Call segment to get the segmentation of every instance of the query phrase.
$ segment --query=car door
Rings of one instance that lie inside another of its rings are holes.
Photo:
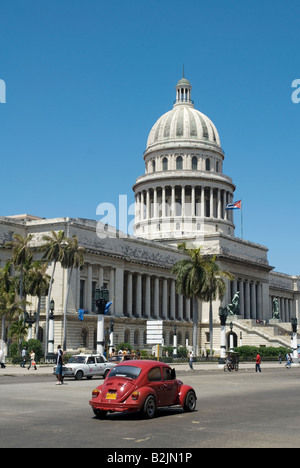
[[[96,360],[94,356],[89,356],[87,359],[87,377],[97,375],[97,365]]]
[[[97,364],[97,368],[96,373],[101,376],[104,374],[105,370],[105,366],[106,362],[104,357],[102,356],[97,356],[96,359]]]
[[[177,381],[172,372],[172,369],[167,367],[162,367],[163,384],[162,399],[162,405],[165,406],[173,405],[177,403],[178,395],[178,386]]]
[[[148,379],[149,385],[154,391],[156,396],[156,400],[157,406],[163,406],[162,402],[163,394],[163,385],[162,378],[161,369],[159,366],[150,370],[148,374]]]

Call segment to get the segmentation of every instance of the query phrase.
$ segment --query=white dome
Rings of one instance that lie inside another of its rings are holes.
[[[153,145],[167,143],[168,141],[189,140],[193,140],[190,142],[209,142],[221,147],[219,135],[215,126],[209,118],[194,108],[192,104],[179,103],[175,103],[174,108],[159,118],[151,130],[147,142],[147,149]]]
[[[184,77],[176,84],[176,100],[173,109],[159,118],[151,130],[147,142],[147,150],[156,148],[157,146],[176,143],[175,144],[180,146],[184,142],[194,146],[212,144],[221,147],[219,135],[215,126],[209,118],[194,108],[194,104],[191,98],[191,91],[192,87],[189,81]]]

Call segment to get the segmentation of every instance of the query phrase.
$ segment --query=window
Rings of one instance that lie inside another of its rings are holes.
[[[161,371],[159,367],[156,367],[149,372],[148,377],[148,381],[151,382],[161,381],[162,380]]]
[[[210,171],[210,160],[208,157],[206,160],[206,171]]]
[[[85,280],[80,280],[80,309],[84,309],[85,301]]]
[[[165,157],[163,160],[163,171],[167,171],[168,169],[168,159]]]
[[[182,170],[183,168],[183,159],[180,155],[178,158],[177,156],[176,163],[176,169],[178,170]]]
[[[162,370],[163,376],[163,380],[166,381],[174,380],[175,376],[174,378],[174,373],[171,368],[164,368],[163,366]]]
[[[152,172],[155,172],[156,168],[156,162],[154,161],[152,161]]]
[[[197,157],[194,156],[192,159],[192,170],[197,170],[198,168],[198,161]]]

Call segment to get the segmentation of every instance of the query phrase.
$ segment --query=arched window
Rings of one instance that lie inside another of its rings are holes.
[[[216,164],[216,172],[219,172],[220,171],[219,167],[220,165],[219,161],[217,161]]]
[[[130,343],[130,331],[129,329],[125,329],[124,336],[124,342],[126,343]]]
[[[156,169],[156,163],[154,159],[152,162],[152,172],[154,173]]]
[[[165,157],[163,160],[163,171],[167,171],[168,169],[168,159]]]
[[[176,169],[178,170],[182,170],[183,168],[183,159],[180,155],[178,158],[177,156],[176,163]]]
[[[192,159],[192,170],[197,170],[198,168],[198,158],[194,156]]]
[[[210,165],[210,160],[208,157],[206,160],[206,171],[210,171],[211,163]]]

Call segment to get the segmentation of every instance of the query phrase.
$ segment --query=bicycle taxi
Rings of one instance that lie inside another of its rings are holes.
[[[238,371],[239,369],[239,353],[232,351],[230,351],[226,353],[226,359],[224,367],[224,371],[226,372],[229,371]]]

